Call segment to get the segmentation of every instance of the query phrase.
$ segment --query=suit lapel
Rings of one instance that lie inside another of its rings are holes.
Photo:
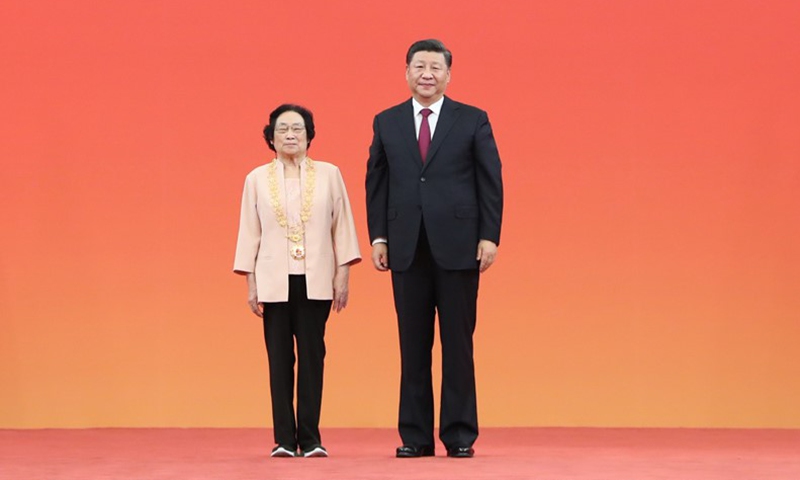
[[[436,126],[425,164],[423,169],[427,167],[431,162],[435,160],[436,154],[438,150],[443,143],[446,137],[455,123],[460,113],[457,105],[452,102],[449,98],[445,97],[442,106],[439,119],[437,121]],[[413,107],[412,112],[413,115]]]
[[[398,126],[398,130],[404,142],[409,149],[410,157],[420,165],[422,165],[422,159],[419,150],[419,145],[417,139],[413,108],[411,98],[406,102],[400,104],[397,110],[396,119]]]

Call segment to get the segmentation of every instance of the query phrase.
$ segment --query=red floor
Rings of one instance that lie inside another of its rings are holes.
[[[439,444],[436,458],[396,459],[393,454],[398,442],[396,432],[388,429],[323,429],[323,440],[332,457],[325,459],[267,458],[272,445],[271,431],[259,429],[97,429],[75,430],[0,430],[0,479],[186,479],[349,479],[546,479],[639,480],[652,479],[691,480],[695,479],[800,480],[800,430],[718,430],[684,429],[489,428],[482,430],[473,459],[449,459]]]

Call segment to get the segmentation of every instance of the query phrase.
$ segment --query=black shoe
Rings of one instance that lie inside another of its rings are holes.
[[[472,458],[474,455],[474,449],[470,447],[453,447],[448,449],[447,456],[454,458]]]
[[[271,457],[293,457],[297,455],[293,447],[282,445],[278,445],[272,450]]]
[[[406,445],[396,448],[396,458],[406,458],[427,457],[435,455],[433,446],[424,446],[418,447]]]
[[[313,458],[328,457],[328,453],[326,449],[321,445],[317,445],[306,450],[301,450],[300,456],[307,458]]]

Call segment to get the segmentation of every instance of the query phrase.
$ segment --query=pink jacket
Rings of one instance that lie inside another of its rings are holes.
[[[333,276],[337,266],[357,262],[361,259],[353,216],[343,179],[337,166],[326,162],[314,161],[316,177],[310,218],[305,226],[306,278],[308,299],[331,300],[333,296]],[[286,229],[279,226],[270,200],[267,164],[257,167],[247,175],[244,188],[237,245],[234,263],[234,273],[255,273],[259,302],[288,302],[289,259],[288,254],[289,241],[286,237]],[[280,198],[285,199],[283,163],[278,162],[277,183]],[[305,189],[306,175],[306,164],[301,163],[301,189]]]

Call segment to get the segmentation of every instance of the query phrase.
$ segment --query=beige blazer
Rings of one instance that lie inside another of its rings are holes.
[[[322,300],[333,300],[333,277],[337,266],[357,262],[361,259],[352,212],[344,182],[338,167],[327,162],[313,161],[316,170],[314,192],[310,218],[305,224],[306,274],[307,294],[309,299]],[[270,200],[268,164],[256,168],[246,176],[242,201],[240,223],[234,265],[234,273],[255,273],[259,302],[288,302],[289,259],[288,250],[290,243],[286,236],[286,229],[279,226]],[[278,161],[277,178],[280,199],[285,199],[284,164]],[[306,165],[303,161],[300,174],[301,192],[305,189],[307,177]]]

